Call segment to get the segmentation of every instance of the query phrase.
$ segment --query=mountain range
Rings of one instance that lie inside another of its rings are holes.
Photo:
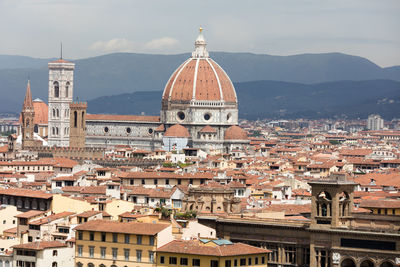
[[[366,81],[343,81],[312,84],[307,84],[271,81],[261,81],[234,83],[239,101],[239,117],[253,120],[267,118],[312,118],[312,119],[337,117],[354,119],[365,118],[372,113],[377,113],[388,119],[399,117],[400,111],[400,82],[389,80],[370,80]],[[88,113],[136,114],[159,115],[162,91],[150,91],[101,97],[88,101]]]
[[[277,103],[288,105],[294,109],[308,108],[311,100],[324,103],[317,98],[326,94],[340,97],[346,90],[352,90],[362,94],[372,94],[368,101],[377,101],[386,97],[383,89],[376,90],[378,95],[374,94],[374,86],[385,86],[393,80],[392,86],[397,87],[396,81],[400,81],[400,66],[382,68],[365,58],[338,53],[312,54],[305,54],[289,56],[276,56],[246,53],[237,53],[215,52],[210,56],[223,67],[237,87],[241,109],[241,116],[265,116],[290,116],[290,109],[277,105]],[[135,106],[126,107],[124,113],[132,114],[143,111],[147,113],[152,113],[151,108],[148,104],[154,102],[156,107],[159,111],[160,93],[171,74],[184,60],[188,58],[190,54],[161,55],[124,53],[116,53],[96,57],[74,60],[76,64],[74,86],[74,96],[82,100],[94,99],[89,104],[99,101],[99,97],[114,95],[124,95],[128,97],[134,97]],[[47,101],[48,85],[48,76],[47,63],[53,59],[39,59],[21,56],[0,56],[0,112],[20,112],[26,86],[26,80],[30,79],[33,96]],[[271,112],[258,113],[253,111],[262,98],[258,99],[247,107],[254,90],[258,90],[257,95],[270,97],[270,90],[282,95],[284,100],[269,102]],[[324,114],[335,114],[334,109],[342,106],[342,101],[348,101],[339,97],[330,97],[330,105],[321,105]],[[363,92],[350,87],[361,85],[371,90]],[[307,94],[311,91],[303,88],[313,88],[321,93],[314,93],[313,97]],[[103,113],[113,110],[105,107],[112,105],[105,103]],[[292,97],[296,98],[298,102],[288,100]],[[299,97],[298,92],[302,92],[303,98]],[[97,108],[89,106],[89,111]],[[344,84],[348,85],[347,89],[343,89]],[[152,95],[157,98],[151,100]],[[326,107],[331,106],[333,111]],[[354,109],[353,115],[357,113]]]

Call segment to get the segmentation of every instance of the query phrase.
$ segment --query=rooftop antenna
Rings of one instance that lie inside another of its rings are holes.
[[[60,59],[63,59],[63,52],[62,43],[61,41],[61,46],[60,55]]]

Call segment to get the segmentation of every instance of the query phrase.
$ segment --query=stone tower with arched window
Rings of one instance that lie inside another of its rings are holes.
[[[28,81],[25,97],[21,114],[22,122],[21,126],[22,142],[22,149],[30,148],[35,146],[34,135],[34,119],[35,115],[30,86],[30,82]]]
[[[338,173],[340,174],[333,174],[327,179],[309,182],[311,186],[312,190],[311,217],[311,226],[315,228],[324,227],[338,228],[339,227],[347,227],[350,219],[353,208],[353,192],[356,184],[354,182],[346,180],[345,174]]]
[[[48,63],[49,73],[49,84],[48,99],[49,103],[48,107],[49,112],[48,117],[48,142],[49,146],[54,146],[65,147],[69,146],[70,118],[70,104],[73,99],[73,77],[75,64],[59,58],[58,60]]]
[[[70,103],[70,125],[69,129],[70,129],[69,135],[70,137],[69,141],[70,147],[78,147],[80,148],[85,147],[86,127],[86,114],[87,104],[82,102],[72,102],[74,103]]]

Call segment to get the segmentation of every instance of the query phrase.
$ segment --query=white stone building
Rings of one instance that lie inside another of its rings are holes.
[[[54,267],[67,267],[74,266],[75,255],[75,251],[72,244],[68,244],[57,241],[43,241],[39,242],[33,242],[17,245],[13,247],[14,249],[13,266],[38,267],[45,266]]]

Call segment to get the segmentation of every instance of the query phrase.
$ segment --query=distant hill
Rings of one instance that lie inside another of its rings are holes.
[[[239,117],[252,119],[265,118],[330,118],[334,117],[365,118],[372,113],[378,113],[388,120],[400,116],[400,82],[388,80],[370,80],[368,81],[344,81],[321,83],[308,85],[306,84],[275,81],[262,81],[235,83],[237,93],[239,101]],[[136,114],[159,115],[162,91],[153,91],[149,92],[136,92],[128,94],[101,97],[88,101],[88,112],[93,113]]]
[[[365,58],[337,53],[315,54],[306,54],[290,56],[276,56],[245,53],[234,53],[216,52],[211,54],[212,58],[222,66],[234,82],[243,82],[261,80],[271,80],[309,84],[343,80],[350,80],[359,81],[364,80],[383,79],[400,80],[400,65],[388,68],[382,68]],[[112,95],[142,91],[162,91],[171,74],[184,60],[188,58],[190,54],[166,55],[136,54],[130,53],[115,53],[86,59],[75,60],[76,65],[74,89],[74,96],[84,100],[91,99],[106,95]],[[47,101],[48,88],[48,76],[47,63],[52,59],[38,59],[20,56],[0,56],[0,112],[19,112],[21,107],[25,91],[26,81],[30,76],[33,96]]]

